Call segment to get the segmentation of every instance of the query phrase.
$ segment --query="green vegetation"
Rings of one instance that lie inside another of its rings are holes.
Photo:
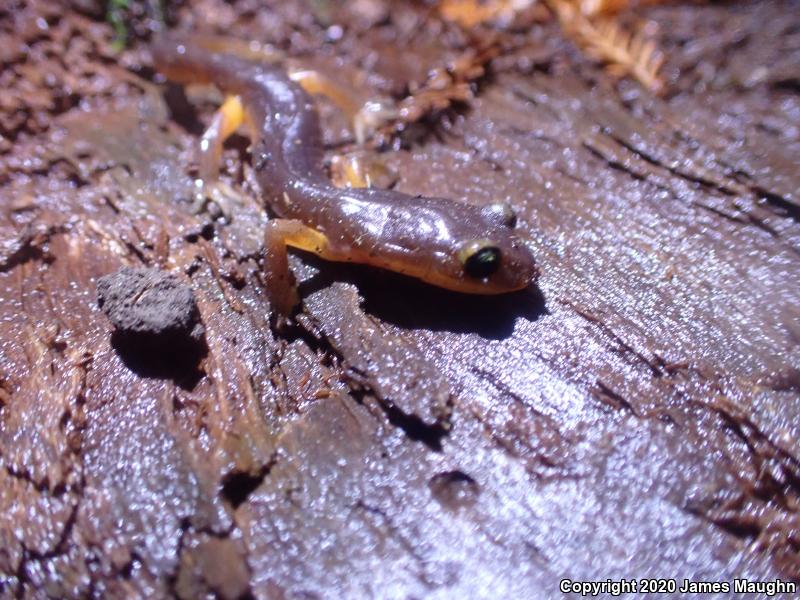
[[[163,0],[106,0],[106,20],[111,26],[114,32],[113,44],[116,50],[122,50],[129,42],[131,26],[137,21],[149,19],[163,26],[165,22],[165,14]]]
[[[130,0],[108,0],[106,11],[106,19],[112,27],[114,31],[114,39],[113,44],[116,50],[120,50],[124,48],[127,43],[128,35],[128,31],[126,15],[130,7]]]

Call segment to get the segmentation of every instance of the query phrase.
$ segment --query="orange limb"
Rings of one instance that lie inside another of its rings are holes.
[[[380,161],[371,156],[358,154],[336,155],[331,160],[331,174],[334,185],[341,188],[367,188],[374,187],[385,189],[392,187],[397,181],[397,174]]]
[[[297,70],[289,73],[289,77],[294,81],[303,87],[306,92],[313,95],[321,95],[326,97],[332,101],[347,117],[351,121],[355,118],[361,108],[361,105],[357,97],[351,92],[317,71],[311,70]]]
[[[353,94],[316,71],[305,70],[292,73],[290,77],[311,94],[321,94],[333,101],[345,114],[353,124],[354,131],[358,142],[363,143],[370,132],[395,115],[396,111],[386,103],[378,102],[368,102],[362,106]],[[198,195],[210,194],[218,175],[222,159],[223,144],[247,119],[247,114],[239,96],[228,96],[213,117],[210,125],[201,137],[198,158],[199,168]],[[368,180],[360,183],[351,183],[350,187],[370,187]],[[358,176],[353,173],[352,182],[359,182]]]
[[[241,99],[237,96],[228,96],[214,116],[210,125],[201,138],[199,146],[199,177],[204,184],[216,181],[221,161],[224,141],[240,127],[245,119],[245,114]]]
[[[332,158],[331,168],[334,185],[341,188],[345,187],[352,188],[362,188],[371,187],[372,182],[367,168],[365,167],[364,162],[354,155],[338,155]]]
[[[359,98],[349,90],[316,71],[310,70],[300,70],[289,73],[290,78],[302,86],[304,90],[313,95],[322,95],[332,101],[345,115],[351,123],[357,143],[363,144],[372,132],[389,121],[397,117],[398,111],[392,102],[387,100],[371,101],[362,104]]]
[[[327,97],[341,109],[352,123],[357,142],[362,144],[371,132],[396,115],[396,110],[388,102],[368,102],[361,105],[354,94],[318,72],[310,70],[292,72],[289,76],[311,94],[318,94]],[[199,176],[197,183],[197,202],[202,197],[213,195],[221,163],[224,142],[247,120],[246,110],[238,96],[228,96],[213,117],[210,125],[201,137],[198,156]],[[359,179],[358,174],[353,173],[351,187],[370,187],[369,181]],[[228,43],[211,38],[222,48],[229,49]]]
[[[339,255],[333,252],[326,236],[298,220],[274,219],[268,223],[265,234],[265,270],[266,286],[273,315],[279,326],[285,324],[293,309],[299,302],[295,279],[289,269],[288,263],[287,246],[293,247],[307,251],[329,260],[342,259]]]

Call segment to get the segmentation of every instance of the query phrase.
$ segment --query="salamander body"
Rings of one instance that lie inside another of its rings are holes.
[[[276,227],[273,233],[282,238],[285,244],[315,253],[328,260],[366,264],[408,275],[447,289],[474,294],[498,294],[526,288],[539,275],[533,256],[515,229],[515,215],[505,203],[481,207],[448,199],[408,195],[398,191],[367,188],[337,188],[331,184],[324,168],[322,138],[318,115],[311,96],[279,67],[225,52],[224,44],[217,41],[212,45],[203,42],[203,37],[170,37],[159,38],[151,47],[155,65],[168,78],[179,83],[213,83],[228,94],[239,96],[244,110],[244,120],[253,139],[252,160],[266,204],[280,218],[297,224],[292,227]]]

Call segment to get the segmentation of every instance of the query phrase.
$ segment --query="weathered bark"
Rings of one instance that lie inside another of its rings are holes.
[[[543,275],[536,290],[498,299],[462,297],[384,273],[291,257],[304,303],[295,328],[272,331],[258,261],[266,215],[250,182],[246,142],[229,143],[226,179],[241,192],[230,223],[190,213],[192,151],[202,120],[181,95],[147,84],[148,56],[141,42],[116,57],[107,25],[45,2],[0,8],[0,134],[0,589],[25,597],[164,595],[380,597],[553,597],[562,578],[581,580],[633,577],[798,579],[799,538],[800,286],[800,4],[788,1],[660,6],[635,13],[660,25],[656,37],[667,53],[668,96],[657,100],[629,81],[615,83],[566,41],[553,23],[535,23],[513,33],[470,106],[432,118],[406,147],[379,155],[399,174],[399,189],[481,203],[508,198],[534,241]],[[206,2],[179,10],[179,25],[271,41],[304,62],[358,83],[365,97],[396,93],[463,50],[463,35],[413,3],[353,3],[329,17],[348,25],[340,42],[302,3]],[[202,352],[182,357],[142,351],[117,339],[97,303],[96,280],[125,266],[162,268],[181,277],[193,290],[203,327]],[[348,141],[342,117],[322,102],[330,148]]]

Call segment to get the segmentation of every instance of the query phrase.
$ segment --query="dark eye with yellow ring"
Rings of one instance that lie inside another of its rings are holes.
[[[499,248],[494,245],[488,240],[475,240],[464,245],[459,252],[459,256],[465,272],[468,276],[479,279],[487,278],[491,275],[499,268],[501,260],[501,253]]]

